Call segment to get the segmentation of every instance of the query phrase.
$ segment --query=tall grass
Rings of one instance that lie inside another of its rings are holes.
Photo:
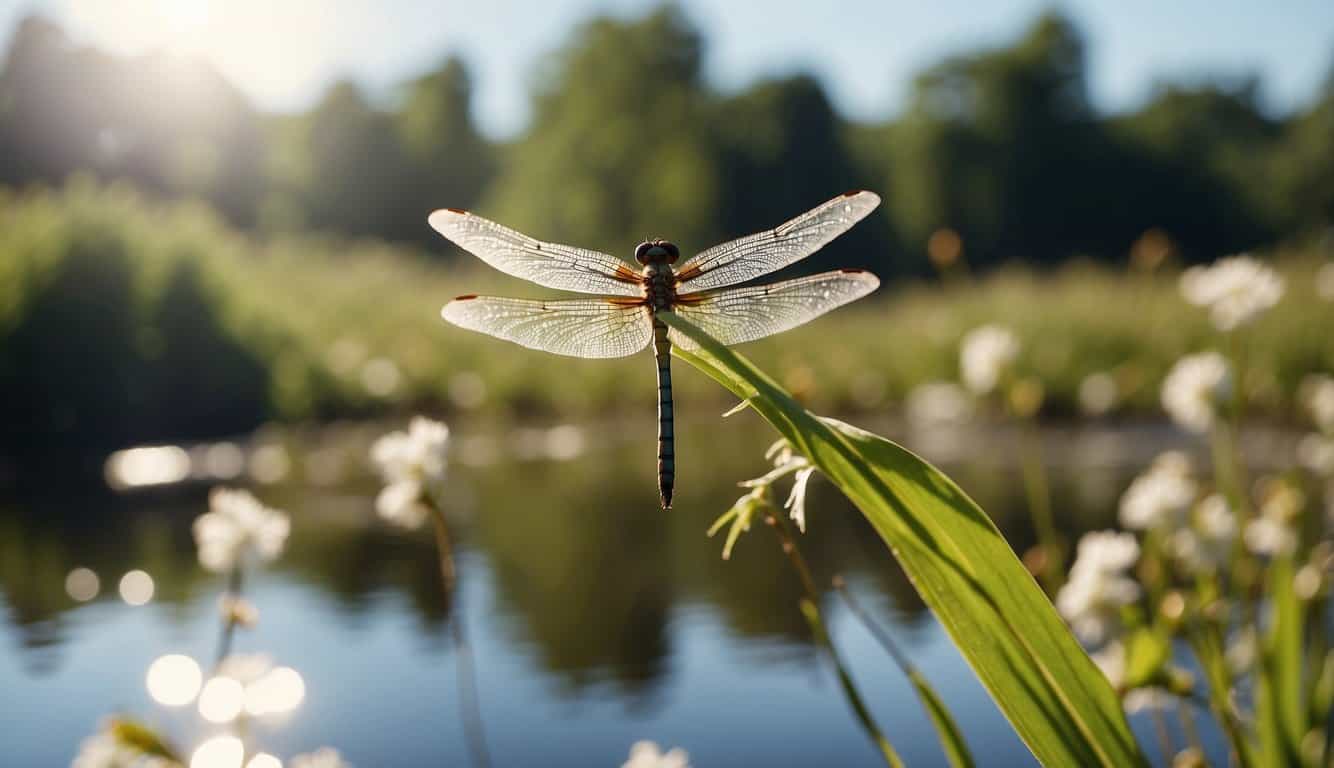
[[[574,362],[552,356],[513,353],[504,345],[439,323],[437,310],[450,297],[464,292],[541,293],[488,270],[443,242],[433,254],[370,242],[346,242],[310,236],[257,240],[227,228],[207,208],[197,205],[147,206],[128,188],[74,180],[61,190],[0,193],[0,397],[35,414],[20,435],[25,446],[48,432],[103,444],[244,430],[264,419],[332,418],[424,408],[494,419],[535,416],[573,418],[644,410],[653,372],[644,359]],[[1158,383],[1172,361],[1210,338],[1206,319],[1179,300],[1174,273],[1134,274],[1075,262],[1049,275],[1012,268],[970,283],[900,285],[794,332],[748,346],[746,352],[805,403],[828,411],[870,411],[891,407],[919,383],[956,377],[958,338],[981,322],[1003,321],[1023,337],[1027,367],[1045,383],[1047,416],[1075,412],[1081,381],[1092,371],[1109,371],[1118,383],[1122,413],[1148,412],[1156,406]],[[1256,377],[1246,382],[1250,402],[1276,416],[1286,414],[1302,373],[1334,367],[1334,346],[1323,329],[1334,327],[1334,304],[1317,299],[1312,284],[1318,255],[1308,251],[1273,254],[1290,284],[1289,298],[1249,335]],[[684,376],[678,388],[687,408],[713,407],[722,400],[701,377]]]

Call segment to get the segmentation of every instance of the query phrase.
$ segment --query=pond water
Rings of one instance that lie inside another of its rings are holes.
[[[873,766],[882,764],[851,713],[827,660],[817,653],[796,604],[801,591],[772,534],[761,525],[742,537],[730,562],[719,559],[722,541],[704,536],[709,523],[741,494],[735,482],[761,474],[770,433],[749,413],[727,420],[681,424],[676,508],[657,509],[651,422],[517,430],[457,423],[446,510],[458,548],[461,616],[473,653],[485,737],[494,766],[620,766],[633,742],[644,738],[688,750],[694,766]],[[376,486],[365,465],[366,445],[384,426],[339,424],[317,429],[259,435],[252,444],[286,444],[289,472],[270,466],[256,494],[294,516],[286,554],[247,581],[246,594],[261,613],[257,628],[237,635],[235,651],[262,651],[301,672],[307,690],[303,705],[283,720],[250,723],[249,743],[281,757],[332,745],[356,766],[469,765],[453,650],[430,530],[403,532],[377,522],[372,508]],[[159,655],[182,652],[206,663],[216,654],[222,579],[199,568],[189,524],[206,506],[207,481],[123,493],[55,491],[4,501],[0,513],[0,729],[6,766],[65,766],[105,714],[128,713],[160,727],[186,750],[223,727],[204,724],[193,708],[169,709],[153,703],[144,688],[145,669]],[[800,544],[822,584],[839,573],[918,665],[953,710],[980,765],[1030,765],[1034,762],[864,520],[825,481],[811,484],[809,531]],[[1067,431],[1046,435],[1056,509],[1066,536],[1113,523],[1117,496],[1139,465],[1172,436],[1153,426],[1116,431]],[[824,601],[833,636],[883,730],[911,766],[944,764],[943,756],[907,682],[833,592]],[[891,425],[876,425],[942,464],[990,513],[1021,552],[1032,540],[1006,433],[915,434]],[[121,601],[116,582],[130,569],[145,570],[156,583],[153,599],[140,607]],[[80,604],[66,594],[65,576],[76,567],[91,568],[102,582],[98,597]],[[1132,722],[1150,754],[1155,754],[1152,722],[1137,716]]]

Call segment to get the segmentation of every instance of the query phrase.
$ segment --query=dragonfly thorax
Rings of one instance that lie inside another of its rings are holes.
[[[674,264],[679,258],[679,249],[674,243],[661,239],[653,239],[640,243],[635,250],[635,258],[642,265],[647,266],[654,263],[665,264]]]

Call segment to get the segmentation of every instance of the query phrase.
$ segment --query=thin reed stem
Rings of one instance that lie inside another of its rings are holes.
[[[865,702],[832,643],[819,608],[819,593],[809,568],[797,545],[790,526],[782,516],[769,513],[765,522],[774,530],[780,541],[780,547],[798,575],[806,595],[802,611],[810,624],[817,643],[822,646],[834,665],[844,694],[867,735],[878,748],[887,765],[893,768],[903,768],[903,763],[896,751],[875,722]]]
[[[235,611],[235,601],[241,600],[243,585],[243,571],[242,566],[238,563],[233,565],[228,575],[228,584],[223,600],[223,618],[219,640],[212,671],[216,673],[224,661],[230,654],[238,622]]]
[[[1174,754],[1175,754],[1165,715],[1162,709],[1157,706],[1151,706],[1151,717],[1161,753],[1163,757],[1164,765],[1171,765]]]
[[[971,768],[974,764],[972,756],[953,716],[923,674],[902,651],[892,637],[862,606],[848,587],[842,575],[835,575],[831,582],[850,611],[882,647],[912,684],[920,703],[935,727],[947,760],[955,768]]]
[[[837,574],[832,580],[832,584],[852,614],[859,620],[872,636],[882,647],[905,675],[912,677],[917,671],[915,667],[884,628],[879,625],[862,606],[849,589],[844,578]]]
[[[1045,590],[1052,596],[1060,588],[1063,575],[1063,559],[1061,543],[1055,527],[1051,505],[1050,489],[1042,453],[1041,439],[1031,418],[1021,418],[1021,470],[1032,524],[1043,556],[1039,578]]]
[[[1190,703],[1178,698],[1175,705],[1182,728],[1190,745],[1203,755],[1204,748]]]
[[[475,664],[465,630],[462,605],[457,588],[457,574],[451,539],[443,512],[428,493],[424,499],[430,510],[437,549],[442,586],[449,613],[447,620],[455,650],[461,722],[473,765],[488,768],[491,764],[487,747],[476,680]]]

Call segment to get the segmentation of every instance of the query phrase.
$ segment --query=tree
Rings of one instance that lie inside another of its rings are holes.
[[[819,82],[807,74],[762,83],[718,104],[713,120],[719,159],[720,183],[724,191],[719,200],[719,214],[725,237],[730,237],[770,228],[840,193],[872,185],[873,176],[861,168],[848,147],[847,128],[835,112]],[[892,268],[889,261],[891,249],[886,217],[881,212],[801,265],[800,269],[810,272],[841,266],[871,267],[882,273]]]
[[[431,207],[471,208],[476,204],[484,188],[494,175],[496,163],[492,147],[478,132],[472,120],[471,107],[472,86],[466,67],[460,59],[451,57],[439,68],[412,81],[407,85],[402,105],[393,117],[398,139],[410,168],[411,197],[421,206],[419,231],[415,239],[436,244],[439,238],[426,227],[425,218]]]
[[[959,231],[974,261],[990,262],[1019,257],[1051,262],[1078,250],[1100,250],[1106,245],[1096,224],[1100,206],[1082,192],[1089,181],[1085,173],[1103,142],[1087,96],[1084,45],[1073,24],[1058,15],[1046,14],[1014,47],[948,59],[917,78],[909,112],[895,132],[896,144],[892,152],[893,215],[898,230],[914,245],[924,244],[930,233],[945,226]]]
[[[1294,117],[1289,123],[1274,158],[1272,167],[1278,196],[1281,200],[1282,223],[1285,231],[1328,232],[1334,225],[1334,66],[1331,66],[1320,97],[1310,109]]]
[[[243,96],[212,67],[197,59],[159,54],[135,58],[118,57],[75,45],[57,26],[36,16],[22,20],[14,35],[0,78],[0,182],[12,184],[62,180],[71,173],[92,171],[104,178],[126,179],[159,196],[204,198],[219,207],[232,221],[245,225],[252,224],[263,179],[261,173],[262,137],[257,116]]]
[[[668,6],[639,21],[596,20],[581,27],[570,46],[548,58],[540,70],[530,129],[510,152],[484,208],[502,220],[539,237],[577,243],[625,255],[647,235],[673,238],[686,252],[707,246],[720,230],[717,215],[720,185],[714,149],[708,133],[708,95],[701,82],[702,40],[678,10]]]

